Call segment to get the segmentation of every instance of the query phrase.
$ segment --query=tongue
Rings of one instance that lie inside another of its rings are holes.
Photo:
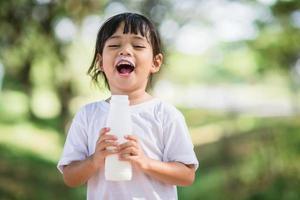
[[[127,68],[121,68],[120,71],[121,74],[129,74],[131,71],[131,69]]]

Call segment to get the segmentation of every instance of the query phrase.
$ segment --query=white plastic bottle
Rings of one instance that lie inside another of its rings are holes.
[[[121,144],[125,142],[124,136],[132,133],[132,124],[130,114],[128,95],[112,95],[110,102],[110,108],[107,120],[107,125],[110,129],[110,132],[118,137],[118,143]],[[105,162],[105,176],[106,180],[113,181],[126,181],[131,180],[132,176],[132,167],[130,162],[124,161],[120,161],[117,154],[112,154],[114,155],[107,156]]]

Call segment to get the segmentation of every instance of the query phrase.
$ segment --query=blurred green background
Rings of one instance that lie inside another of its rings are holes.
[[[185,116],[200,164],[195,183],[189,187],[179,187],[178,192],[180,199],[194,200],[201,199],[268,199],[293,200],[300,199],[300,109],[299,105],[300,69],[300,0],[184,0],[127,0],[123,1],[69,0],[16,0],[10,1],[0,0],[0,7],[0,199],[44,199],[85,199],[85,187],[70,189],[64,186],[62,178],[56,168],[70,121],[81,105],[110,96],[105,88],[99,88],[93,85],[86,73],[92,59],[97,31],[102,22],[110,16],[125,11],[141,12],[151,18],[158,27],[165,45],[166,61],[161,72],[155,80],[151,93],[177,106]]]

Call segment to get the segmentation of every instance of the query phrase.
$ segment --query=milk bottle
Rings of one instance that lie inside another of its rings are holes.
[[[127,95],[112,95],[110,102],[110,108],[107,120],[107,125],[110,129],[110,133],[118,137],[118,143],[121,144],[125,142],[124,136],[132,133],[132,127],[130,114],[129,101]],[[105,162],[105,176],[106,180],[113,181],[122,181],[131,180],[132,176],[132,167],[130,163],[126,161],[119,161],[118,154],[114,154],[106,157]],[[115,148],[113,147],[107,147],[110,148]]]

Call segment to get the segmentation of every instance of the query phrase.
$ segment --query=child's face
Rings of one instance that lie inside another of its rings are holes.
[[[124,24],[125,23],[121,23],[117,30],[111,37],[106,40],[103,50],[102,56],[98,55],[101,70],[104,72],[107,78],[112,94],[120,93],[118,94],[130,93],[139,90],[145,90],[147,85],[149,75],[152,73],[156,73],[160,68],[163,59],[162,54],[159,54],[154,57],[153,54],[153,50],[151,45],[146,38],[139,34],[131,34],[130,32],[127,34],[123,34]]]

